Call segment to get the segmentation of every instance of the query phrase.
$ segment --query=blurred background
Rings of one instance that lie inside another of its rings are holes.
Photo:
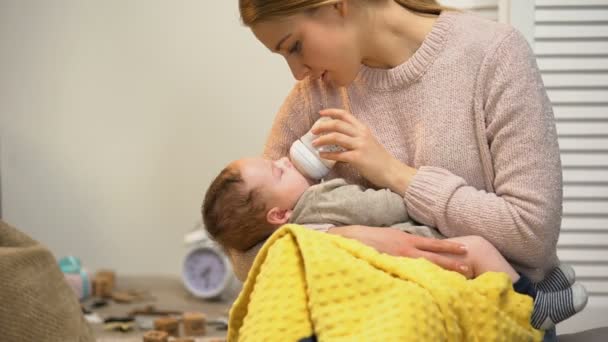
[[[0,98],[2,166],[2,217],[47,244],[58,255],[70,253],[81,257],[90,267],[109,265],[124,273],[178,273],[183,250],[183,235],[194,227],[200,216],[199,208],[207,185],[223,166],[238,156],[259,154],[276,110],[294,82],[283,60],[267,51],[240,22],[236,1],[105,0],[101,1],[62,0],[45,1],[1,0],[0,5],[1,83]]]
[[[222,167],[236,157],[259,154],[274,116],[294,82],[284,59],[267,51],[239,21],[237,1],[161,0],[0,0],[0,217],[47,245],[57,257],[76,254],[89,268],[113,268],[120,274],[144,275],[155,274],[179,275],[185,251],[183,236],[199,224],[201,199],[207,186]],[[589,309],[558,327],[560,333],[608,324],[608,146],[608,0],[444,0],[444,4],[475,11],[493,20],[510,23],[524,33],[535,51],[555,111],[564,167],[565,195],[563,228],[559,244],[560,258],[571,263],[591,293]]]

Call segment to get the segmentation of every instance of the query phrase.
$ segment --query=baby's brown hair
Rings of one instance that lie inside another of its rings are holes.
[[[201,210],[205,227],[211,238],[218,242],[224,249],[231,249],[243,252],[263,241],[273,233],[276,227],[266,220],[267,209],[259,188],[248,190],[240,172],[237,168],[229,165],[215,178],[207,190]]]

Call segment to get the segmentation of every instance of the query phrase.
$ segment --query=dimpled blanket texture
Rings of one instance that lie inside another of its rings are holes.
[[[529,323],[532,307],[532,298],[514,292],[511,282],[506,274],[489,272],[469,281],[458,273],[446,271],[423,259],[400,258],[382,254],[356,241],[331,234],[316,232],[297,225],[286,225],[275,232],[263,247],[257,257],[241,292],[230,312],[228,341],[541,341],[543,332],[534,329]]]

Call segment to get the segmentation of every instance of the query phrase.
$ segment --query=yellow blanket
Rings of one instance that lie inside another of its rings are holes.
[[[241,293],[231,309],[228,336],[228,341],[315,341],[372,341],[541,341],[542,333],[529,324],[532,305],[531,298],[514,292],[508,276],[502,273],[487,273],[473,280],[469,280],[457,273],[446,271],[423,259],[400,258],[382,254],[356,241],[329,234],[316,232],[296,225],[286,225],[273,234],[258,254]]]

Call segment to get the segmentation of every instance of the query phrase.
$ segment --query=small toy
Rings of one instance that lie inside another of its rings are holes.
[[[206,317],[203,313],[197,312],[187,312],[183,314],[182,319],[184,327],[184,334],[187,336],[201,336],[205,335],[206,331]]]
[[[103,270],[103,269],[97,271],[95,276],[98,277],[104,277],[108,279],[109,279],[111,289],[114,289],[115,286],[116,276],[115,272],[111,270]]]
[[[77,296],[81,300],[86,299],[92,292],[92,286],[89,275],[86,269],[83,268],[79,259],[73,256],[67,256],[59,260],[59,266],[62,272],[64,273],[66,280]]]
[[[161,331],[157,331],[153,330],[145,333],[143,337],[143,342],[168,342],[168,336],[167,332]]]
[[[106,298],[111,296],[112,292],[112,284],[111,279],[106,276],[100,276],[96,275],[93,280],[93,294],[98,297],[101,297]]]
[[[163,331],[167,332],[170,336],[177,337],[179,334],[179,323],[177,319],[172,317],[167,316],[165,317],[161,317],[155,320],[154,323],[154,329],[159,331]]]

